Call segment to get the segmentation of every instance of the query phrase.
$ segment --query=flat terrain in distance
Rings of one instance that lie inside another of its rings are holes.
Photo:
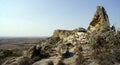
[[[39,41],[45,38],[43,37],[44,38],[40,37],[0,37],[0,49],[19,49],[25,47],[29,47],[35,44],[41,42]]]

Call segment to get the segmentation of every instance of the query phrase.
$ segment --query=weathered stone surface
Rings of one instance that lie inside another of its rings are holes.
[[[65,39],[63,38],[66,38],[71,35],[72,35],[77,32],[87,32],[86,29],[82,28],[76,28],[78,29],[70,30],[59,30],[59,29],[54,31],[52,38],[53,37],[54,38],[58,37],[63,40]]]
[[[38,61],[31,65],[64,65],[64,63],[63,63],[61,58],[57,57],[52,57],[47,59],[43,59],[39,61]]]
[[[29,59],[34,59],[34,61],[39,60],[41,55],[41,47],[38,45],[34,45],[36,46],[32,46],[28,51],[24,52],[23,56],[26,57],[31,58]]]
[[[73,33],[73,31],[71,30],[55,30],[52,37],[60,37],[58,38],[63,39],[67,37]]]
[[[3,65],[31,65],[33,63],[32,59],[31,59],[27,57],[18,57],[16,58],[11,58],[7,60],[7,61],[2,64]]]
[[[106,30],[109,30],[110,29],[110,25],[108,16],[103,6],[97,6],[97,9],[91,22],[90,23],[90,24],[88,28],[88,32],[92,33],[91,32],[99,31],[100,33],[100,31],[103,32]]]

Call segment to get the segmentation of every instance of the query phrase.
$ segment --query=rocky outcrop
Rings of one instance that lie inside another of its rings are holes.
[[[60,37],[58,38],[63,39],[67,37],[73,33],[73,31],[71,30],[55,30],[52,37]]]
[[[2,65],[31,65],[33,63],[32,59],[31,59],[27,57],[19,57],[15,58],[13,57],[5,61]]]
[[[24,52],[23,56],[26,57],[31,58],[29,59],[33,59],[33,61],[35,61],[40,60],[41,56],[41,47],[38,45],[34,45],[36,46],[32,46],[28,51],[24,51]]]
[[[83,28],[80,28],[72,30],[55,30],[52,37],[47,38],[47,39],[40,43],[32,47],[23,54],[23,57],[20,57],[13,59],[15,61],[11,61],[11,60],[4,63],[3,65],[8,65],[6,64],[12,63],[9,65],[13,65],[11,64],[16,63],[19,65],[119,65],[120,63],[120,44],[119,38],[120,40],[120,33],[115,33],[116,31],[115,27],[113,25],[110,29],[110,24],[109,22],[108,15],[107,15],[105,10],[103,6],[99,6],[98,5],[97,10],[87,30]],[[94,34],[95,33],[97,34]]]
[[[110,29],[110,25],[108,16],[103,6],[97,6],[97,9],[91,22],[90,23],[89,27],[88,28],[88,32],[90,32],[91,33],[96,31],[103,32]]]
[[[76,28],[78,29],[70,30],[59,30],[59,29],[54,31],[53,36],[52,34],[52,38],[61,38],[59,39],[63,40],[71,35],[73,35],[77,32],[87,32],[87,30],[83,28]]]

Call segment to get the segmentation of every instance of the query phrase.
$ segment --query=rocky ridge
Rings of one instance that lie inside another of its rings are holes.
[[[41,43],[34,46],[29,49],[30,50],[24,51],[24,52],[22,57],[13,58],[12,60],[8,60],[1,65],[119,65],[120,63],[120,44],[120,34],[118,30],[116,33],[115,29],[116,30],[114,26],[110,27],[110,25],[109,21],[108,16],[103,6],[97,6],[97,9],[93,18],[89,25],[88,29],[80,28],[72,30],[55,30],[52,36],[41,42]]]

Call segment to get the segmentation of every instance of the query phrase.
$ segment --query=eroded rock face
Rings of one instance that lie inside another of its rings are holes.
[[[63,39],[67,37],[73,33],[73,31],[71,30],[55,30],[52,37],[60,37],[58,38]]]
[[[91,22],[90,23],[89,27],[88,28],[88,32],[92,33],[91,32],[99,31],[100,33],[100,31],[103,32],[110,29],[110,25],[108,16],[103,6],[97,6],[97,9]]]
[[[87,32],[87,30],[83,28],[76,28],[78,29],[70,30],[59,30],[59,29],[54,31],[52,38],[59,38],[64,41],[65,41],[65,38],[67,38],[72,35],[73,35],[77,32]]]

